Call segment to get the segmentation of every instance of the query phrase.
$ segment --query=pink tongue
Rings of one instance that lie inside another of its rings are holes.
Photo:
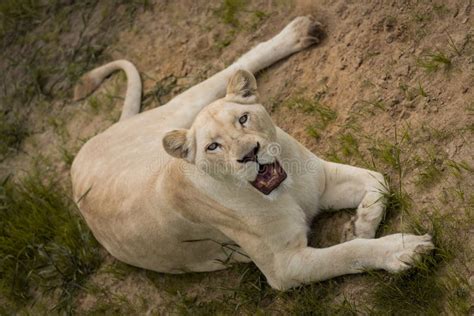
[[[273,162],[275,163],[270,164],[260,165],[260,169],[258,174],[255,180],[250,183],[257,189],[264,194],[267,195],[269,194],[275,189],[287,178],[287,174],[281,166],[278,161]]]

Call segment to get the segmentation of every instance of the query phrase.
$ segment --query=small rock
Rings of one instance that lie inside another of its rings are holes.
[[[192,78],[186,77],[184,78],[178,78],[176,84],[181,87],[187,87],[191,85],[192,85],[193,81]]]
[[[346,19],[349,13],[348,12],[348,6],[343,3],[336,9],[336,12],[338,15],[342,20]]]
[[[209,46],[209,40],[207,36],[201,36],[195,43],[193,49],[194,50],[203,50],[208,48]]]
[[[392,43],[395,39],[396,36],[393,34],[389,34],[386,38],[386,43]]]
[[[447,146],[447,148],[446,150],[449,158],[452,159],[456,154],[458,150],[458,148],[454,142],[450,142]]]
[[[362,65],[363,61],[362,56],[361,58],[360,56],[356,58],[355,63],[355,68],[356,70]]]
[[[457,7],[456,7],[454,12],[453,13],[452,17],[455,18],[457,15],[458,17],[459,12],[459,8]]]
[[[387,82],[386,80],[381,78],[382,79],[379,79],[375,80],[375,84],[381,88],[386,89],[388,88]]]
[[[414,101],[410,101],[406,103],[406,107],[411,109],[415,108],[415,103]]]
[[[407,109],[403,109],[400,114],[398,118],[398,120],[400,120],[407,119],[410,115],[411,114],[407,111],[405,110]]]
[[[401,76],[408,76],[411,68],[410,69],[410,65],[406,64],[404,64],[395,69],[394,72],[395,75],[400,77]]]
[[[404,52],[402,50],[398,49],[397,49],[394,54],[394,58],[398,60],[402,58],[404,54]]]
[[[432,106],[428,108],[428,112],[431,113],[438,113],[439,109],[437,106]]]
[[[391,107],[393,107],[399,104],[400,104],[403,99],[403,96],[399,95],[394,96],[392,99],[389,100],[388,105]]]
[[[426,99],[427,103],[430,103],[434,101],[437,101],[437,98],[433,96],[428,96]]]

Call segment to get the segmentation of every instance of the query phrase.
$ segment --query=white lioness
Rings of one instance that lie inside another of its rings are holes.
[[[310,17],[298,17],[272,39],[255,47],[226,69],[176,97],[166,105],[140,114],[141,82],[136,68],[127,61],[116,61],[91,71],[83,77],[75,92],[76,99],[81,99],[93,91],[107,75],[118,69],[126,70],[128,86],[121,120],[86,143],[75,159],[71,169],[74,197],[87,223],[100,243],[115,257],[131,265],[162,272],[179,273],[194,271],[212,271],[226,268],[228,262],[255,262],[273,288],[284,290],[294,286],[370,269],[383,269],[394,272],[406,269],[423,253],[433,248],[430,235],[395,234],[372,240],[383,215],[385,186],[383,177],[380,173],[325,161],[317,157],[289,135],[274,125],[268,113],[258,101],[256,81],[252,74],[287,56],[303,49],[318,41],[319,24]],[[357,214],[346,227],[345,242],[328,248],[320,249],[308,247],[307,235],[310,222],[321,209],[357,208]]]

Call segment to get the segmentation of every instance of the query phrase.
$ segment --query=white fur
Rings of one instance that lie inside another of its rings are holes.
[[[385,183],[380,173],[321,160],[282,130],[274,126],[258,100],[252,77],[245,71],[232,78],[227,97],[223,99],[229,79],[239,68],[254,73],[291,54],[303,49],[317,40],[311,32],[319,25],[308,17],[299,17],[289,24],[280,34],[254,48],[229,67],[180,95],[164,106],[131,117],[116,124],[87,142],[76,157],[71,170],[74,195],[82,214],[99,242],[116,258],[133,265],[162,272],[177,273],[192,271],[211,271],[226,268],[225,262],[243,262],[254,261],[273,287],[280,290],[349,273],[358,273],[365,269],[383,269],[393,272],[404,270],[422,253],[433,248],[430,236],[420,236],[396,234],[376,239],[361,239],[373,237],[383,215]],[[308,224],[321,208],[356,208],[358,214],[348,225],[345,235],[346,242],[323,250],[307,247]],[[287,166],[288,179],[266,197],[248,183],[256,176],[255,164],[240,164],[235,161],[251,149],[257,141],[262,143],[261,156],[267,163],[276,159]],[[222,148],[214,153],[204,150],[213,138],[222,143]],[[244,129],[235,119],[245,112],[250,112],[250,121]],[[139,87],[136,76],[130,76],[128,94]],[[270,154],[270,144],[278,144],[279,152]],[[224,161],[230,168],[216,168],[217,161]]]

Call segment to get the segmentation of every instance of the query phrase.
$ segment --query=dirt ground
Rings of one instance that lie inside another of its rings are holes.
[[[307,0],[203,1],[181,0],[177,1],[149,1],[131,10],[122,2],[111,6],[105,1],[67,13],[67,26],[44,34],[45,29],[57,22],[48,21],[28,31],[29,43],[11,43],[1,54],[3,111],[22,120],[27,126],[28,134],[14,150],[9,150],[0,165],[0,176],[20,177],[34,165],[45,164],[59,174],[68,187],[70,160],[86,140],[105,129],[118,119],[126,86],[124,75],[114,75],[90,98],[81,102],[72,102],[72,86],[79,75],[96,66],[115,59],[127,59],[135,64],[141,73],[144,88],[143,109],[147,110],[165,103],[180,92],[219,71],[252,47],[277,33],[296,16],[311,14],[324,25],[325,37],[321,43],[285,59],[256,75],[261,99],[276,124],[322,158],[378,170],[386,175],[395,191],[406,197],[408,215],[395,211],[388,215],[380,232],[410,231],[410,217],[429,231],[435,218],[439,220],[440,230],[455,230],[455,238],[462,240],[459,253],[436,272],[440,280],[455,270],[457,278],[465,280],[467,309],[473,312],[474,260],[474,193],[473,189],[474,153],[474,8],[471,0],[425,1],[311,1]],[[87,290],[78,292],[73,306],[77,313],[109,313],[157,314],[220,313],[222,305],[208,311],[209,302],[232,301],[234,311],[222,313],[297,313],[298,309],[287,310],[287,305],[306,305],[291,294],[291,298],[277,294],[254,294],[248,288],[265,281],[254,267],[241,266],[221,272],[183,276],[163,275],[129,267],[118,262],[103,251],[104,260],[99,270],[86,283]],[[369,314],[369,308],[377,305],[370,294],[373,289],[373,275],[345,276],[323,285],[332,291],[331,302],[349,301],[355,314]],[[338,242],[342,223],[349,218],[348,212],[322,217],[314,224],[314,245],[327,246]],[[5,101],[7,96],[14,99],[26,73],[37,73],[29,104],[16,110],[9,107],[18,101]],[[449,298],[444,296],[438,309],[441,314],[454,314]],[[32,51],[43,46],[51,50],[41,61],[34,60]],[[38,305],[27,307],[31,312],[50,303],[40,299]],[[258,298],[237,294],[240,287]],[[379,314],[397,314],[396,310],[378,310]]]

